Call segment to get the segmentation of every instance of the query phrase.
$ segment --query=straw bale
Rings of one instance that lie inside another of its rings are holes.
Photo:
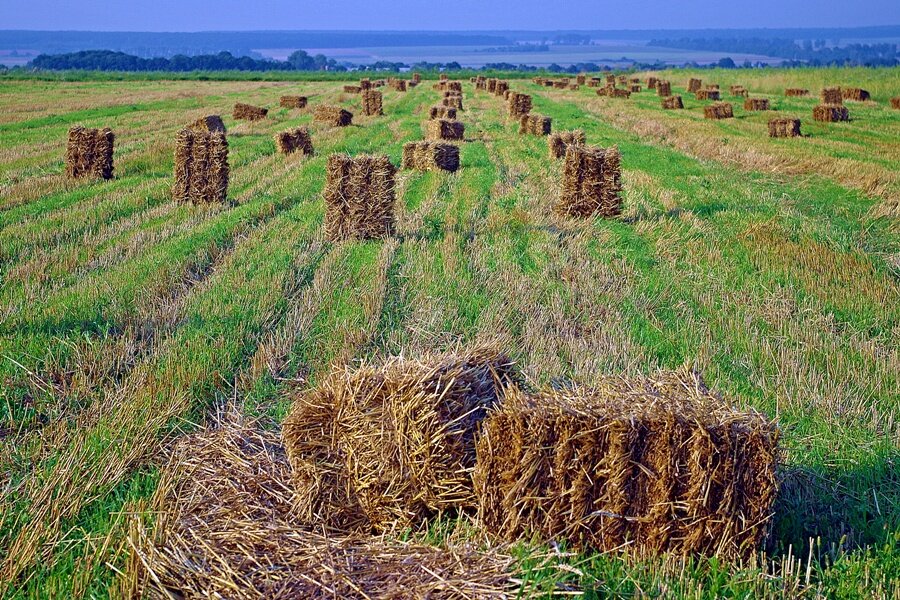
[[[495,349],[484,347],[457,354],[413,360],[393,357],[380,365],[333,369],[315,389],[298,394],[282,429],[298,495],[296,509],[300,519],[333,527],[380,531],[422,525],[425,520],[447,511],[474,510],[476,503],[470,476],[475,467],[475,445],[485,413],[499,402],[503,388],[517,376],[510,359]]]
[[[657,87],[658,82],[660,81],[659,78],[653,76],[649,76],[647,80],[647,88],[650,89],[656,89]]]
[[[508,390],[503,405],[487,417],[477,448],[477,465],[474,480],[479,503],[479,518],[485,530],[503,539],[519,539],[522,535],[538,534],[544,541],[566,539],[573,548],[609,551],[627,548],[640,554],[665,552],[747,558],[755,554],[767,534],[777,493],[778,427],[759,413],[739,411],[708,390],[699,375],[684,369],[645,379],[606,377],[594,388],[575,387],[530,395],[513,388]]]
[[[603,82],[600,78],[596,77],[593,77],[588,80],[587,86],[588,84],[588,87],[600,87],[603,83]]]
[[[681,95],[675,95],[662,98],[662,108],[668,110],[679,109],[683,109],[684,107]]]
[[[457,109],[452,107],[440,105],[442,106],[433,106],[430,110],[430,119],[442,119],[455,120],[457,117]]]
[[[749,93],[742,85],[731,85],[729,89],[730,94],[734,96],[747,97]]]
[[[696,91],[696,100],[720,100],[720,93],[718,90],[710,89],[704,89]]]
[[[529,113],[520,117],[520,124],[519,133],[543,136],[551,134],[552,123],[552,119],[546,116]]]
[[[438,141],[442,140],[453,141],[462,141],[464,138],[464,127],[463,123],[453,120],[440,118],[429,120],[425,122],[425,136],[427,140]]]
[[[362,90],[367,90],[372,89],[373,85],[370,79],[366,78],[364,78],[360,80],[359,84],[359,88]]]
[[[390,83],[390,87],[396,91],[403,92],[407,92],[407,81],[403,79],[393,79]]]
[[[555,89],[566,89],[568,85],[568,83],[561,81],[556,81],[558,82],[553,82],[552,84]]]
[[[568,146],[573,145],[584,145],[586,142],[586,137],[583,130],[573,130],[569,131],[559,132],[550,134],[548,138],[548,144],[549,154],[551,159],[558,159],[564,157]]]
[[[621,89],[607,86],[599,89],[596,92],[598,96],[605,96],[613,98],[630,98],[631,92],[630,90]]]
[[[587,77],[583,74],[580,74],[576,76],[576,84],[580,86],[586,84]]]
[[[483,76],[476,76],[475,81],[475,90],[487,91],[487,79]]]
[[[462,81],[447,81],[445,90],[452,91],[462,92]]]
[[[347,85],[343,86],[343,93],[355,94],[359,94],[362,90],[363,89],[359,86],[351,85]]]
[[[580,88],[579,84],[569,84],[567,89],[571,91],[576,91]]]
[[[695,93],[700,91],[702,87],[702,80],[695,78],[690,78],[688,84],[687,88],[689,93]]]
[[[378,116],[383,115],[383,99],[382,92],[372,89],[366,89],[361,94],[363,114],[367,116]]]
[[[661,80],[657,82],[656,88],[658,96],[664,98],[672,96],[671,85],[670,81],[663,81]]]
[[[744,102],[744,109],[750,111],[766,111],[770,110],[769,100],[764,98],[747,98]]]
[[[555,84],[556,83],[549,79],[545,79],[542,84],[545,87],[554,87]]]
[[[900,110],[900,96],[896,97],[891,98],[891,107],[896,110]]]
[[[800,97],[809,96],[811,92],[807,89],[797,88],[787,88],[785,91],[785,95],[789,97]]]
[[[317,105],[314,111],[314,121],[327,124],[333,126],[341,126],[339,127],[349,126],[352,122],[353,114],[337,106]]]
[[[499,600],[514,596],[519,586],[511,580],[514,561],[500,549],[479,552],[474,544],[450,539],[437,547],[418,542],[403,542],[388,538],[332,532],[299,525],[293,511],[294,501],[289,463],[278,433],[268,423],[251,421],[230,410],[211,427],[184,437],[173,447],[146,512],[153,517],[145,520],[139,513],[129,517],[126,570],[132,587],[122,596],[134,598],[235,598],[259,600],[316,599],[389,600],[444,600],[464,598]]]
[[[843,95],[840,87],[823,88],[820,95],[821,100],[821,104],[828,105],[841,105],[843,102]]]
[[[491,93],[495,93],[498,82],[498,79],[494,78],[491,78],[487,80],[486,87],[488,92]]]
[[[717,102],[704,108],[704,117],[707,119],[713,119],[715,120],[733,118],[733,106],[729,103]]]
[[[447,81],[449,78],[450,77],[446,74],[442,73],[441,75],[440,73],[439,80],[442,81]]]
[[[111,129],[107,128],[98,129],[73,126],[68,131],[65,159],[65,168],[67,177],[72,178],[88,177],[106,179],[112,179],[114,169],[113,158],[115,137]]]
[[[629,86],[629,91],[632,93],[639,93],[643,90],[642,89],[641,85],[635,84],[633,84]]]
[[[496,84],[494,92],[496,96],[506,97],[510,91],[508,82],[504,80],[499,80]]]
[[[425,141],[414,141],[404,144],[402,158],[402,168],[425,171],[434,170],[442,170],[452,172],[457,171],[460,165],[460,159],[459,146],[453,144]]]
[[[866,90],[859,88],[841,88],[842,96],[844,100],[861,101],[867,101],[871,99],[870,93]]]
[[[279,103],[281,107],[288,108],[301,109],[306,107],[308,103],[308,98],[305,96],[290,95],[286,96],[281,96]]]
[[[421,74],[417,72],[413,72],[411,76],[411,80],[416,83],[419,83],[421,80]]]
[[[770,119],[768,124],[769,136],[774,138],[791,137],[797,137],[801,136],[801,123],[800,119],[782,118]]]
[[[202,131],[184,128],[176,136],[175,151],[174,182],[172,193],[174,201],[201,204],[221,202],[226,201],[229,175],[228,156],[228,146],[225,133],[221,131]]]
[[[461,96],[450,96],[442,99],[442,105],[446,107],[451,108],[458,110],[463,110],[463,100]]]
[[[609,74],[611,75],[606,75],[605,80],[606,85],[611,87],[615,87],[616,85],[616,77],[617,76]]]
[[[558,213],[568,216],[588,217],[596,215],[604,217],[614,217],[622,212],[620,155],[617,146],[607,149],[579,144],[569,144],[566,149],[562,180],[559,199],[554,208]]]
[[[509,116],[517,120],[531,111],[532,105],[532,98],[530,95],[511,91],[506,101],[507,103],[507,109]]]
[[[333,154],[328,157],[326,168],[326,182],[323,195],[325,204],[325,236],[330,242],[348,239],[371,239],[384,238],[393,234],[395,221],[394,211],[395,197],[395,168],[386,155],[361,155],[354,157],[344,154]]]
[[[222,119],[219,115],[209,115],[200,118],[188,125],[187,128],[193,130],[207,132],[226,132],[226,128]]]
[[[815,121],[826,122],[836,122],[849,121],[849,110],[844,105],[837,105],[821,104],[814,107],[813,116]]]
[[[278,133],[274,136],[277,148],[280,153],[287,154],[298,152],[306,156],[310,156],[314,154],[311,136],[307,128],[302,127]]]
[[[236,103],[234,106],[232,115],[235,120],[245,120],[254,121],[264,119],[268,113],[268,109],[254,106],[242,103]]]

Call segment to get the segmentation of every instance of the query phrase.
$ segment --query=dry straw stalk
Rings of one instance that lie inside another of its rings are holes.
[[[113,176],[114,134],[110,128],[94,129],[75,126],[69,129],[68,133],[65,160],[66,175],[70,178],[92,177],[110,180]]]
[[[746,98],[744,102],[744,109],[750,111],[766,111],[770,110],[770,104],[768,99],[762,98]]]

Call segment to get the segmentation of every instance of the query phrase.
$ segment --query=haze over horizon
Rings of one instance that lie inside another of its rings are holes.
[[[120,3],[107,0],[33,0],[27,3],[2,0],[0,7],[4,15],[0,29],[171,32],[297,30],[423,30],[446,31],[477,30],[548,30],[686,29],[856,27],[900,24],[900,3],[896,0],[860,0],[847,12],[845,2],[798,0],[758,0],[751,5],[702,2],[673,2],[669,0],[638,0],[631,2],[626,10],[611,1],[570,0],[548,9],[547,3],[536,0],[489,2],[482,0],[458,0],[444,10],[435,11],[433,5],[413,0],[398,0],[388,3],[374,3],[369,0],[345,0],[338,6],[304,0],[271,0],[253,3],[231,0],[216,2],[214,10],[203,0],[163,0],[130,2],[126,12]]]

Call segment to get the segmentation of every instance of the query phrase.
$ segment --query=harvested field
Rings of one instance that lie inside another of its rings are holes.
[[[314,121],[329,125],[333,127],[345,127],[351,125],[353,116],[352,113],[337,106],[319,105],[314,109]]]
[[[308,103],[308,99],[306,96],[292,95],[281,96],[279,100],[279,106],[285,108],[298,109],[302,109],[306,107]]]
[[[277,150],[283,154],[290,154],[298,152],[306,156],[311,156],[314,152],[310,133],[307,128],[303,127],[291,130],[280,132],[274,136]]]
[[[425,135],[426,139],[434,141],[446,140],[451,141],[462,141],[464,138],[464,133],[465,129],[463,123],[453,120],[438,118],[429,120],[425,122]]]
[[[548,147],[551,160],[552,159],[564,158],[568,146],[573,145],[584,145],[586,142],[586,136],[583,130],[574,130],[561,132],[551,133],[548,138]]]
[[[733,118],[734,114],[732,105],[729,103],[718,102],[704,107],[704,118],[715,120]]]
[[[68,133],[65,160],[66,176],[72,179],[86,177],[105,179],[112,179],[114,167],[113,162],[114,141],[115,137],[111,129],[107,128],[99,129],[85,128],[78,125],[69,129]]]
[[[235,103],[233,110],[232,117],[237,120],[242,120],[255,121],[263,119],[267,116],[268,109],[243,103]]]
[[[662,108],[666,110],[683,109],[684,107],[682,99],[680,95],[670,96],[662,98]]]
[[[395,176],[396,169],[387,156],[361,155],[354,157],[344,154],[332,154],[328,159],[326,170],[327,178],[323,195],[325,206],[325,236],[330,242],[352,239],[379,239],[392,235],[394,230]]]
[[[747,98],[744,102],[744,109],[748,111],[766,111],[770,110],[770,104],[768,99],[762,98]]]
[[[799,119],[779,118],[777,119],[771,119],[768,124],[769,137],[775,138],[792,137],[801,137],[801,122]]]
[[[555,210],[562,215],[573,217],[615,217],[622,212],[621,183],[621,157],[617,148],[602,148],[584,145],[569,145],[566,150],[559,199],[555,206]]]
[[[176,135],[175,150],[174,184],[172,190],[172,197],[177,202],[190,202],[194,204],[220,203],[226,201],[229,178],[228,145],[225,133],[220,131],[207,132],[189,129],[183,129]]]
[[[519,133],[524,134],[536,135],[541,136],[550,135],[552,126],[552,119],[543,115],[531,114],[527,114],[522,116],[520,120]]]
[[[439,170],[454,172],[458,170],[460,164],[459,145],[426,141],[404,143],[402,159],[402,169],[413,169],[422,171]]]
[[[813,116],[815,121],[824,122],[840,122],[849,121],[849,112],[848,108],[839,104],[822,104],[814,107]]]

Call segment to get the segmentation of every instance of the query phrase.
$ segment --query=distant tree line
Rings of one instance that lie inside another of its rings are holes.
[[[828,46],[825,40],[807,40],[800,44],[790,39],[738,38],[683,38],[681,39],[655,39],[650,41],[648,45],[662,47],[692,50],[753,54],[788,59],[787,66],[893,66],[900,65],[900,52],[897,44],[892,43],[836,45]]]
[[[280,61],[265,59],[256,59],[246,56],[237,57],[228,52],[221,52],[217,54],[191,56],[177,55],[170,58],[143,58],[119,52],[104,50],[89,50],[78,52],[52,55],[42,54],[31,61],[30,66],[37,69],[58,70],[126,71],[131,72],[163,71],[176,72],[229,70],[234,71],[338,71],[346,70],[345,66],[340,65],[334,60],[321,55],[310,56],[305,51],[299,50],[291,54],[286,61]]]

